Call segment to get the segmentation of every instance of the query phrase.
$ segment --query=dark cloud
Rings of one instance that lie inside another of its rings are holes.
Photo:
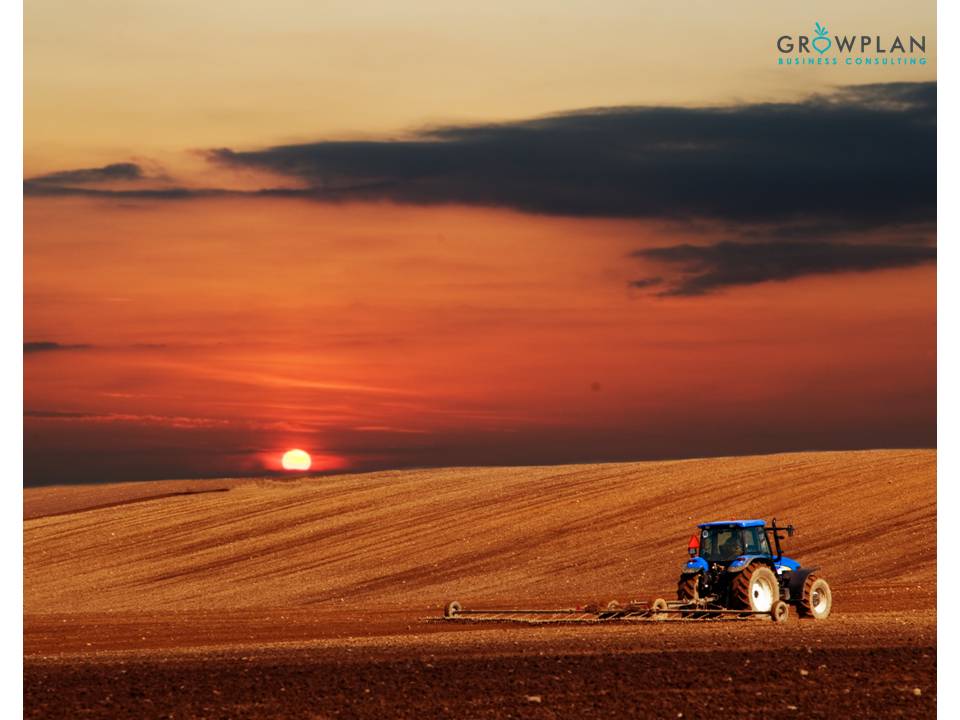
[[[127,162],[110,164],[102,167],[65,170],[32,177],[24,180],[24,194],[38,196],[68,196],[72,195],[98,197],[120,197],[158,199],[180,199],[208,193],[220,193],[225,192],[216,190],[207,191],[176,187],[143,187],[145,183],[168,184],[170,179],[160,170],[148,174],[139,164]],[[122,189],[112,187],[96,187],[100,184],[130,183],[141,185]]]
[[[88,187],[89,182],[143,178],[143,170],[131,163],[50,174],[26,181],[24,191],[33,195],[79,195],[119,199],[174,200],[225,196],[309,198],[318,201],[384,200],[415,204],[463,203],[554,215],[666,219],[687,222],[699,218],[745,225],[777,224],[783,233],[796,226],[798,235],[813,235],[894,224],[932,223],[935,219],[936,155],[936,83],[890,83],[847,87],[792,103],[760,103],[721,107],[619,107],[582,110],[535,119],[477,125],[455,125],[423,130],[405,139],[373,141],[321,141],[245,152],[227,148],[208,151],[210,160],[230,167],[264,170],[294,179],[301,187],[245,191],[220,188],[171,187],[118,189]]]
[[[164,200],[181,200],[241,194],[226,190],[210,189],[197,189],[181,187],[161,188],[143,188],[123,190],[82,187],[74,187],[43,183],[38,183],[28,179],[24,184],[24,194],[34,196],[78,196],[121,199]]]
[[[782,241],[765,243],[724,242],[702,246],[687,244],[638,250],[632,256],[675,267],[679,273],[659,295],[690,296],[701,295],[727,287],[786,280],[809,275],[864,271],[913,266],[936,261],[936,247],[916,244],[858,244],[834,242],[801,242]],[[646,287],[643,280],[630,283],[635,287]]]
[[[407,139],[376,141],[324,141],[243,152],[229,149],[212,150],[209,157],[224,165],[265,170],[300,180],[309,189],[294,192],[323,200],[384,200],[420,204],[457,203],[506,207],[528,212],[580,216],[686,218],[697,217],[743,222],[815,221],[875,225],[884,223],[929,221],[935,216],[936,83],[895,83],[849,87],[794,103],[749,104],[729,107],[622,107],[584,110],[530,120],[481,125],[458,125],[425,130]]]
[[[72,196],[124,200],[154,200],[158,201],[187,200],[224,197],[280,197],[335,201],[341,199],[331,194],[322,198],[314,189],[282,188],[267,188],[250,191],[216,188],[202,188],[178,186],[151,188],[119,189],[65,186],[53,184],[37,183],[28,179],[24,184],[24,194],[32,196]]]
[[[135,181],[144,179],[145,175],[141,167],[134,163],[114,163],[102,167],[67,170],[32,177],[27,182],[32,184],[53,185],[68,185],[123,181]]]
[[[634,280],[629,282],[629,286],[636,289],[645,289],[659,285],[663,283],[663,278],[658,276],[659,277],[653,277]]]
[[[50,341],[32,341],[23,343],[23,354],[80,350],[90,349],[93,346],[86,344],[66,344]]]

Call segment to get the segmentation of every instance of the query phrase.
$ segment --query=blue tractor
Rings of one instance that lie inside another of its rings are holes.
[[[789,605],[793,605],[801,616],[819,620],[827,619],[831,611],[832,596],[828,581],[815,574],[816,567],[803,568],[797,561],[783,555],[781,547],[782,533],[793,536],[795,531],[792,525],[778,527],[775,519],[769,528],[763,519],[709,522],[699,525],[698,533],[692,537],[688,549],[690,558],[683,567],[677,586],[677,597],[687,616],[696,616],[698,610],[706,613],[739,610],[749,613],[770,613],[778,620],[786,619]]]

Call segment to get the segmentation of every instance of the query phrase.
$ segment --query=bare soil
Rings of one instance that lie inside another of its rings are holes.
[[[915,450],[803,454],[674,462],[535,468],[474,468],[386,473],[288,481],[250,480],[188,487],[153,484],[46,491],[41,503],[24,494],[31,517],[25,521],[25,705],[27,717],[256,718],[710,717],[720,715],[835,717],[935,717],[936,706],[935,452]],[[801,528],[786,552],[803,563],[820,565],[834,589],[835,614],[826,621],[749,621],[550,627],[436,623],[443,602],[456,597],[466,606],[559,606],[670,595],[695,523],[726,517],[777,517]]]

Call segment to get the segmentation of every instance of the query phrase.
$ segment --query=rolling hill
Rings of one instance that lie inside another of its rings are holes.
[[[24,553],[24,601],[26,614],[148,612],[285,607],[437,608],[452,597],[471,603],[554,605],[612,598],[629,599],[672,594],[688,538],[697,522],[734,517],[757,517],[794,523],[800,533],[786,542],[786,553],[806,564],[820,565],[833,586],[838,611],[935,608],[936,566],[936,452],[930,449],[808,453],[672,461],[515,468],[490,467],[394,471],[289,480],[186,481],[25,490]]]

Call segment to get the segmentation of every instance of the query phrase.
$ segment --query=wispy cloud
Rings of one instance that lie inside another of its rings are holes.
[[[254,370],[236,369],[221,367],[214,367],[207,364],[164,361],[152,363],[156,366],[173,369],[199,377],[205,377],[221,382],[262,387],[325,391],[348,394],[362,394],[392,396],[417,396],[423,393],[407,388],[391,387],[355,382],[306,378]]]
[[[113,413],[94,413],[46,410],[26,410],[23,416],[31,418],[69,422],[102,423],[153,424],[179,428],[225,427],[232,424],[230,420],[203,417],[171,416],[147,414]]]
[[[32,341],[23,343],[23,350],[24,354],[56,352],[84,350],[90,349],[94,346],[87,344],[67,344],[51,341]]]
[[[147,425],[173,429],[194,430],[228,428],[302,432],[310,430],[310,424],[296,421],[249,418],[232,419],[198,416],[169,415],[113,412],[85,412],[29,409],[24,411],[24,417],[42,421],[82,424],[102,425],[106,424],[129,425]]]
[[[138,164],[126,162],[128,163],[115,163],[100,167],[65,170],[32,177],[28,182],[33,184],[56,185],[66,185],[87,184],[122,181],[138,181],[146,177],[142,168]]]
[[[633,256],[665,265],[676,272],[659,295],[690,296],[707,294],[727,287],[786,280],[811,275],[869,271],[913,266],[936,261],[936,247],[918,244],[859,244],[836,242],[775,242],[765,243],[723,242],[704,246],[687,244],[643,249],[634,252]],[[630,286],[641,288],[661,285],[661,278],[631,281]]]
[[[99,167],[70,169],[34,176],[25,180],[23,187],[25,195],[36,196],[68,196],[73,195],[98,197],[154,197],[158,199],[174,199],[178,197],[189,197],[193,191],[184,188],[172,187],[170,179],[160,168],[149,172],[139,164],[131,162],[120,162]]]

